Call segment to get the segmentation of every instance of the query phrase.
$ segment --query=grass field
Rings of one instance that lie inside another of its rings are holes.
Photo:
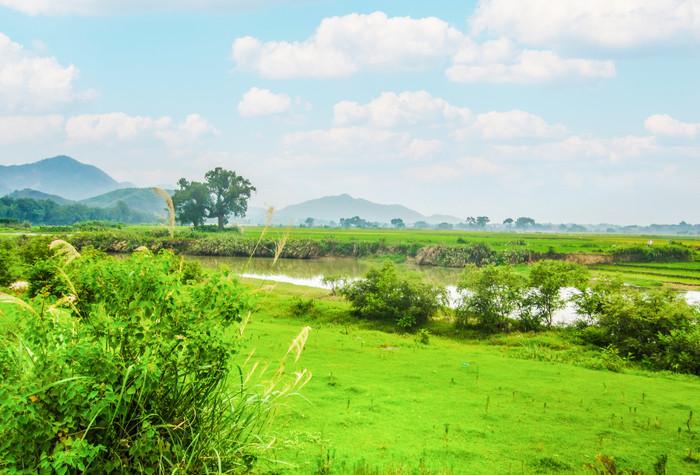
[[[497,232],[480,232],[455,230],[449,231],[439,230],[386,229],[293,228],[289,231],[291,237],[302,239],[306,238],[319,239],[330,236],[338,240],[375,241],[382,239],[389,243],[416,242],[426,245],[457,245],[459,239],[469,242],[483,242],[498,250],[521,246],[535,252],[546,252],[551,248],[558,253],[594,253],[607,252],[621,246],[631,246],[646,245],[649,240],[662,244],[671,241],[688,245],[692,247],[700,248],[700,236],[656,236],[646,235],[543,233]],[[258,237],[263,228],[259,227],[244,227],[244,237]],[[283,233],[286,229],[280,228],[268,229],[269,233]]]
[[[281,357],[289,341],[307,324],[313,328],[298,367],[309,369],[315,376],[302,391],[303,397],[290,398],[285,415],[279,419],[277,458],[292,463],[280,471],[294,473],[589,473],[583,463],[595,464],[596,453],[615,457],[617,468],[654,473],[653,465],[664,455],[668,456],[667,473],[700,473],[700,445],[696,423],[688,416],[700,406],[700,378],[634,371],[619,373],[593,370],[557,360],[556,354],[575,354],[586,351],[554,335],[540,335],[530,340],[515,334],[492,342],[464,341],[432,336],[428,345],[417,342],[414,336],[386,333],[344,318],[345,303],[320,290],[279,284],[271,293],[247,328],[248,349],[256,349],[255,357],[272,362]],[[268,291],[259,281],[248,281],[255,288]],[[313,300],[311,307],[297,304]]]

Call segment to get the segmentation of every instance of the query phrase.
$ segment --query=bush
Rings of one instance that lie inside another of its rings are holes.
[[[480,326],[489,332],[493,332],[505,330],[508,317],[520,306],[523,298],[524,290],[522,278],[507,266],[488,265],[481,268],[472,265],[465,268],[458,284],[461,300],[456,310],[456,315],[460,324],[464,325],[474,318]]]
[[[593,325],[581,331],[580,335],[584,341],[600,346],[612,345],[625,357],[644,362],[653,368],[700,374],[700,312],[697,307],[688,304],[678,295],[669,290],[642,292],[623,288],[618,293],[605,297],[595,312]]]
[[[416,275],[398,276],[394,263],[388,262],[380,268],[374,268],[369,271],[364,278],[349,284],[340,289],[340,294],[350,301],[353,315],[365,319],[388,321],[403,329],[411,329],[424,323],[442,307],[445,297],[444,290],[421,282]]]
[[[47,293],[25,304],[15,299],[22,312],[16,315],[13,331],[0,335],[1,374],[0,383],[0,471],[14,473],[74,473],[78,472],[165,473],[245,472],[251,468],[268,443],[260,433],[272,417],[278,384],[266,385],[259,394],[244,387],[237,368],[235,379],[228,376],[239,347],[236,339],[241,321],[250,308],[248,295],[231,275],[222,271],[197,284],[183,284],[178,268],[179,260],[169,252],[156,256],[145,250],[124,261],[87,255],[74,259],[61,275],[76,297]]]

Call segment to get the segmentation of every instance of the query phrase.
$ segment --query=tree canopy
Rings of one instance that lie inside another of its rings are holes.
[[[240,217],[245,216],[247,209],[247,203],[252,192],[256,191],[249,181],[231,171],[218,167],[205,173],[205,182],[188,182],[184,177],[177,182],[181,189],[176,191],[172,198],[178,220],[183,224],[190,223],[201,226],[206,218],[216,218],[218,226],[221,230],[231,215]]]

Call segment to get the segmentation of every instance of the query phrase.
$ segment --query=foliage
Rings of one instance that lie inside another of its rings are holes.
[[[602,312],[605,306],[609,306],[612,300],[622,293],[624,284],[619,278],[605,278],[597,281],[593,287],[581,287],[578,293],[571,297],[578,314],[587,318],[589,323],[595,322]]]
[[[392,219],[391,220],[391,224],[394,228],[401,229],[405,228],[405,224],[404,221],[400,218],[394,218]]]
[[[585,267],[570,262],[546,260],[537,262],[531,269],[528,280],[528,285],[531,289],[527,297],[528,315],[529,319],[535,327],[543,323],[551,327],[554,313],[565,306],[566,301],[561,294],[562,289],[571,286],[582,286],[587,283],[587,275]]]
[[[635,246],[617,249],[613,251],[613,257],[615,261],[630,262],[689,262],[693,260],[693,251],[688,247],[678,244],[671,244],[662,246]]]
[[[178,221],[184,224],[191,223],[196,226],[204,224],[205,218],[216,218],[219,229],[223,229],[230,215],[243,217],[247,210],[247,203],[252,192],[256,191],[249,181],[233,172],[219,167],[205,173],[205,182],[189,182],[183,178],[178,181],[180,189],[176,191],[172,198]]]
[[[5,241],[0,241],[0,286],[7,286],[15,280],[16,278],[14,270],[16,263],[16,255],[13,251],[11,245],[5,245]]]
[[[356,216],[349,218],[340,218],[340,226],[344,228],[375,228],[379,227],[374,223],[371,223],[363,219],[358,216]]]
[[[658,290],[643,292],[623,288],[612,294],[605,286],[600,290],[596,287],[593,292],[600,296],[596,298],[600,303],[594,310],[593,316],[594,324],[580,332],[584,340],[599,346],[613,346],[620,354],[639,361],[645,362],[653,368],[700,374],[700,309],[687,303],[678,295],[668,290]]]
[[[526,229],[530,227],[535,225],[535,220],[529,217],[520,217],[515,221],[515,225],[517,228]]]
[[[518,308],[523,296],[524,289],[522,277],[514,272],[509,266],[500,266],[488,265],[479,269],[475,265],[466,267],[459,281],[458,290],[461,295],[461,301],[456,311],[456,315],[460,323],[464,325],[471,319],[475,319],[483,328],[490,332],[502,331],[506,329],[507,318]]]
[[[444,290],[432,286],[422,282],[414,275],[399,276],[395,265],[391,262],[387,262],[380,268],[374,268],[369,271],[364,278],[348,284],[340,289],[340,294],[350,301],[353,314],[359,318],[392,322],[399,328],[410,329],[423,324],[443,306],[444,296]]]
[[[145,250],[124,261],[86,254],[59,269],[65,285],[75,292],[71,296],[45,286],[38,297],[26,303],[15,300],[13,331],[0,336],[0,368],[3,372],[0,382],[0,470],[11,472],[72,473],[89,471],[160,473],[177,471],[191,473],[245,471],[251,468],[268,444],[261,432],[273,417],[275,393],[283,392],[276,383],[265,384],[260,390],[252,390],[244,385],[245,367],[229,373],[240,346],[236,338],[250,306],[248,293],[224,270],[199,283],[184,284],[180,260],[168,252],[155,256]],[[299,352],[304,342],[296,342]]]
[[[15,199],[5,196],[0,199],[0,218],[7,218],[19,221],[26,221],[36,225],[71,225],[80,221],[100,220],[129,223],[133,224],[153,222],[155,218],[153,214],[131,209],[122,201],[117,202],[115,206],[108,208],[89,207],[83,204],[75,203],[64,205],[60,205],[51,200],[36,200],[29,198],[21,198]]]

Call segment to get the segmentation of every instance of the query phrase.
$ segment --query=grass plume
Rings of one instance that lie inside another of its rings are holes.
[[[164,189],[157,187],[152,187],[155,194],[165,200],[167,206],[168,216],[168,224],[170,231],[170,237],[173,238],[174,236],[175,218],[175,214],[174,205],[172,199],[168,193]]]

